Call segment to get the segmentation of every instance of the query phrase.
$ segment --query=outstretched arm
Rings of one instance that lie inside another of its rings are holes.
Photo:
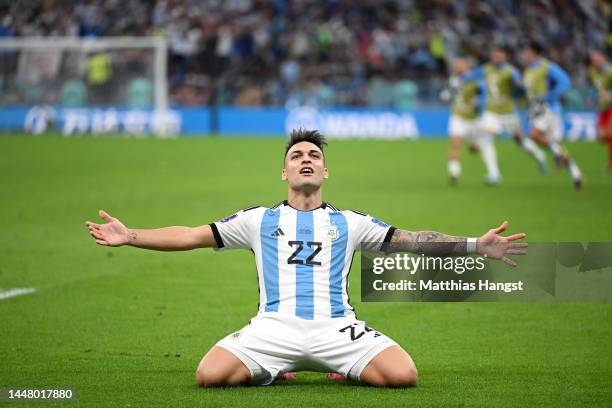
[[[522,255],[526,254],[527,243],[514,241],[525,238],[527,234],[519,233],[505,237],[500,234],[506,230],[508,224],[505,220],[499,227],[492,229],[477,239],[475,243],[468,242],[468,238],[452,236],[433,231],[426,231],[412,232],[399,229],[395,231],[387,248],[387,252],[408,252],[430,256],[464,256],[470,253],[475,252],[493,259],[499,259],[511,266],[516,266],[516,262],[506,257],[505,254]]]
[[[196,227],[175,226],[156,229],[129,229],[120,221],[102,210],[100,210],[99,215],[107,223],[101,224],[97,224],[87,220],[86,224],[90,233],[98,245],[109,246],[116,246],[129,245],[140,248],[164,251],[178,251],[198,248],[217,247],[211,227],[207,225]]]

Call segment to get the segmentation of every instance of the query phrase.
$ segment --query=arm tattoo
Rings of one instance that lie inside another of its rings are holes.
[[[457,237],[448,235],[433,231],[424,231],[414,232],[396,229],[387,248],[387,252],[408,252],[430,256],[463,256],[467,255],[467,237]]]
[[[136,232],[131,230],[129,232],[129,236],[131,241],[136,241],[138,238],[138,236]]]

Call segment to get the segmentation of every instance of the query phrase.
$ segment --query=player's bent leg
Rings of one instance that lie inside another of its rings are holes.
[[[361,382],[374,386],[383,387],[413,387],[417,385],[418,377],[418,373],[415,365],[409,354],[398,345],[394,345],[385,349],[376,355],[367,365],[360,374],[359,378]]]
[[[214,346],[203,358],[199,364],[196,371],[196,384],[202,387],[229,386],[246,385],[249,381],[251,377],[250,371],[241,360],[228,350],[218,346]]]
[[[541,146],[546,147],[548,147],[548,139],[547,139],[545,134],[541,130],[534,128],[532,128],[529,134],[529,137]]]
[[[463,139],[462,137],[455,135],[451,135],[450,137],[449,156],[449,160],[459,160],[460,158],[460,152],[461,146]]]
[[[479,143],[482,158],[487,172],[485,182],[488,185],[497,185],[501,182],[501,177],[497,160],[497,155],[493,141],[497,135],[485,131],[480,134]]]
[[[523,132],[518,128],[512,135],[513,139],[521,149],[525,151],[536,160],[540,174],[547,174],[546,162],[546,158],[545,154],[531,138],[524,137]]]
[[[449,149],[448,172],[452,184],[456,184],[460,176],[461,172],[461,166],[459,161],[461,144],[462,144],[462,138],[455,135],[451,135]]]

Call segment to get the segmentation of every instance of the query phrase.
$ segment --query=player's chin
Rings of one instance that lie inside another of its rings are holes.
[[[299,180],[298,180],[295,186],[296,187],[300,189],[316,189],[320,187],[322,183],[322,179],[313,177],[303,177]]]

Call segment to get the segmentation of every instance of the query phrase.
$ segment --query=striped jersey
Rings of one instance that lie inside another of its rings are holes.
[[[378,251],[382,244],[390,241],[395,228],[370,216],[354,211],[340,211],[328,202],[311,211],[294,210],[286,200],[272,208],[256,207],[247,208],[210,225],[219,249],[250,249],[254,253],[258,275],[260,297],[258,313],[271,312],[293,315],[309,320],[343,317],[354,314],[348,295],[348,278],[354,252],[362,247]]]

